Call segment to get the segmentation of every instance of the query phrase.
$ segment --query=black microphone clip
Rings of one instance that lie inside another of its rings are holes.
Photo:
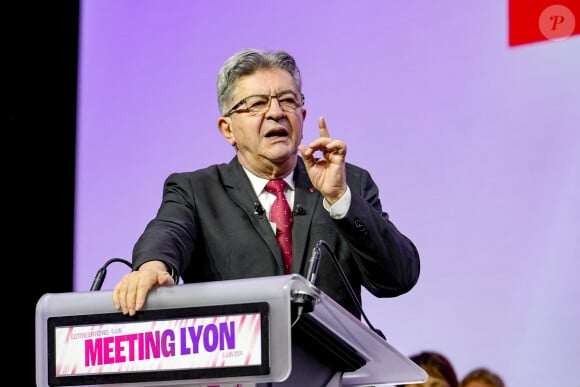
[[[257,215],[262,215],[266,212],[260,203],[261,202],[254,202],[254,214]]]
[[[293,212],[293,215],[305,215],[306,213],[305,209],[300,204],[296,204],[295,209]]]

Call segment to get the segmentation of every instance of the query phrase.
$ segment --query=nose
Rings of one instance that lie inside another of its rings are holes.
[[[280,105],[277,96],[270,96],[270,98],[268,108],[266,112],[267,116],[280,118],[281,117],[285,114]],[[275,102],[273,101],[276,100]]]

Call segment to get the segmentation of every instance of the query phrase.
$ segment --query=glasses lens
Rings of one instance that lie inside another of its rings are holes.
[[[297,97],[292,93],[288,93],[272,97],[264,95],[256,95],[247,97],[245,100],[246,109],[252,113],[263,113],[268,110],[271,102],[271,98],[276,98],[282,110],[288,112],[292,112],[296,110],[301,105]]]
[[[277,97],[279,103],[282,109],[283,110],[287,112],[292,112],[297,109],[300,105],[299,101],[295,95],[290,93],[288,94],[281,95]]]
[[[255,96],[250,96],[246,98],[246,108],[249,112],[256,113],[263,113],[268,109],[269,105],[269,96],[259,95],[253,95]]]

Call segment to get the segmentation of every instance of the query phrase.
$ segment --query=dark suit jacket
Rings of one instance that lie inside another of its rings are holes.
[[[162,203],[155,218],[149,222],[133,250],[133,267],[137,268],[146,261],[159,258],[177,269],[185,283],[260,277],[283,274],[283,260],[274,233],[265,215],[256,214],[254,205],[258,200],[238,160],[236,156],[227,164],[214,165],[192,172],[172,174],[165,180]],[[394,297],[409,291],[418,280],[420,267],[418,253],[413,243],[396,228],[382,209],[377,187],[368,171],[351,164],[346,166],[348,184],[352,193],[351,207],[346,217],[335,221],[323,207],[321,194],[313,189],[300,156],[294,173],[295,185],[294,209],[299,205],[304,209],[303,215],[295,214],[292,234],[293,240],[293,272],[300,272],[302,261],[310,255],[317,241],[324,240],[333,250],[359,299],[362,284],[376,297]],[[360,312],[351,299],[328,252],[323,249],[315,285],[360,319]]]

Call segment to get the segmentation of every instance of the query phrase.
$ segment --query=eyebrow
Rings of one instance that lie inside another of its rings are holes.
[[[289,90],[283,90],[273,95],[276,96],[282,95],[286,94],[289,94],[300,95],[300,92],[297,92],[291,89],[287,89]],[[251,96],[271,96],[271,94],[267,93],[252,93],[243,98],[245,98]]]

